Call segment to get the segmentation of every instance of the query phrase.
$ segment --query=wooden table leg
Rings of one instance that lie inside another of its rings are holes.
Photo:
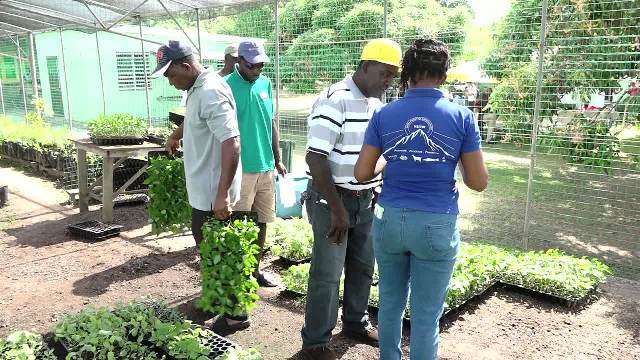
[[[78,162],[77,170],[78,174],[79,204],[80,212],[83,213],[88,211],[89,194],[88,189],[88,177],[86,155],[86,151],[78,148],[77,151],[77,158]]]
[[[113,158],[107,156],[103,156],[103,166],[102,207],[102,216],[103,222],[108,223],[114,222],[113,221]]]

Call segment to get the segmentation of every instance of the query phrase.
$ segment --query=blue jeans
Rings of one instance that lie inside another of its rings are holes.
[[[412,360],[428,360],[437,359],[439,336],[439,320],[443,312],[443,307],[459,248],[460,239],[456,215],[430,213],[418,210],[376,206],[372,232],[374,244],[374,251],[379,270],[379,284],[380,306],[378,315],[380,343],[380,360],[402,360],[401,342],[402,334],[402,319],[410,289],[411,327],[410,356]]]
[[[350,226],[347,237],[340,246],[329,242],[327,235],[330,225],[330,211],[322,195],[309,186],[307,190],[309,197],[306,202],[307,211],[314,235],[314,242],[309,277],[304,326],[302,330],[303,348],[309,348],[323,346],[329,343],[333,329],[336,325],[339,305],[339,285],[343,269],[345,274],[343,304],[342,328],[363,333],[369,325],[367,308],[374,268],[374,260],[371,230],[373,215],[371,206],[372,198],[372,191],[359,196],[339,194],[349,215]]]

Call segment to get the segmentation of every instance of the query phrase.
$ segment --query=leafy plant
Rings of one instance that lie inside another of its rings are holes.
[[[516,253],[513,260],[500,276],[500,280],[544,293],[571,300],[578,300],[586,296],[600,283],[604,282],[611,272],[608,266],[596,259],[589,259],[585,257],[579,258],[567,255],[558,249],[551,249],[543,252],[528,252]]]
[[[292,266],[282,272],[281,277],[283,282],[288,290],[300,294],[306,294],[308,285],[310,264],[306,263]]]
[[[313,245],[313,232],[310,224],[306,220],[299,218],[294,218],[286,220],[278,218],[270,228],[268,239],[271,252],[275,255],[293,261],[298,261],[310,259]]]
[[[191,208],[188,199],[184,169],[184,164],[182,159],[172,159],[164,157],[155,158],[150,160],[150,165],[147,170],[147,179],[143,182],[149,186],[148,194],[150,198],[149,209],[149,217],[152,227],[152,231],[156,234],[167,231],[177,233],[181,232],[190,227],[191,221]]]
[[[256,257],[260,250],[256,242],[258,235],[258,228],[253,222],[246,219],[224,222],[213,219],[203,225],[203,240],[200,245],[202,294],[198,304],[204,311],[211,311],[217,314],[238,316],[246,313],[254,307],[258,297],[257,292],[258,284],[252,275],[256,269],[257,263]]]
[[[531,251],[527,252],[484,243],[463,243],[456,263],[445,305],[449,309],[459,306],[498,281],[520,286],[543,293],[570,300],[582,299],[599,284],[605,281],[610,271],[609,267],[596,259],[580,258],[568,255],[556,249],[541,252]],[[282,273],[282,279],[288,290],[306,295],[310,264],[293,265]],[[379,307],[379,292],[378,285],[371,286],[369,306]],[[411,310],[407,308],[404,316],[409,316]]]
[[[45,348],[42,337],[41,335],[27,331],[17,331],[12,333],[5,339],[0,339],[0,358],[3,359],[28,360],[55,360],[56,358],[52,350]]]
[[[217,360],[263,360],[262,356],[257,350],[252,348],[245,350],[238,348],[231,349],[223,355],[217,358]]]
[[[55,327],[56,338],[67,346],[69,351],[67,359],[87,358],[111,360],[125,358],[132,358],[149,360],[162,358],[158,353],[138,341],[142,336],[138,334],[129,336],[126,320],[106,309],[87,308],[77,314],[69,315],[62,319]]]
[[[207,338],[214,334],[209,330],[198,327],[197,328],[189,327],[184,329],[178,334],[172,337],[167,346],[168,351],[170,356],[172,356],[176,359],[201,360],[208,360],[211,349],[206,346]]]
[[[107,115],[101,115],[94,119],[89,121],[87,125],[89,134],[93,138],[133,137],[138,138],[143,137],[146,133],[147,125],[143,119],[127,114],[117,113],[119,114]]]
[[[192,326],[191,322],[184,320],[182,315],[162,301],[148,298],[114,306],[113,309],[99,308],[101,309],[87,308],[77,314],[65,316],[55,327],[56,338],[68,346],[70,351],[68,359],[140,359],[149,360],[166,358],[165,352],[173,359],[208,360],[211,350],[207,344],[209,339],[216,334],[207,329]]]

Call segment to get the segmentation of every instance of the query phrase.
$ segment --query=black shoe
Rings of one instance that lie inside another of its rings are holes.
[[[259,273],[255,276],[258,283],[261,287],[275,287],[278,285],[274,283],[266,278],[263,273]]]

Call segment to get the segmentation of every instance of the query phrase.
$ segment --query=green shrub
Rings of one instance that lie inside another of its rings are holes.
[[[283,85],[290,91],[297,93],[315,93],[319,90],[343,78],[348,72],[349,57],[345,48],[335,43],[337,39],[336,31],[332,29],[309,30],[298,37],[282,56],[281,63],[281,74]]]

